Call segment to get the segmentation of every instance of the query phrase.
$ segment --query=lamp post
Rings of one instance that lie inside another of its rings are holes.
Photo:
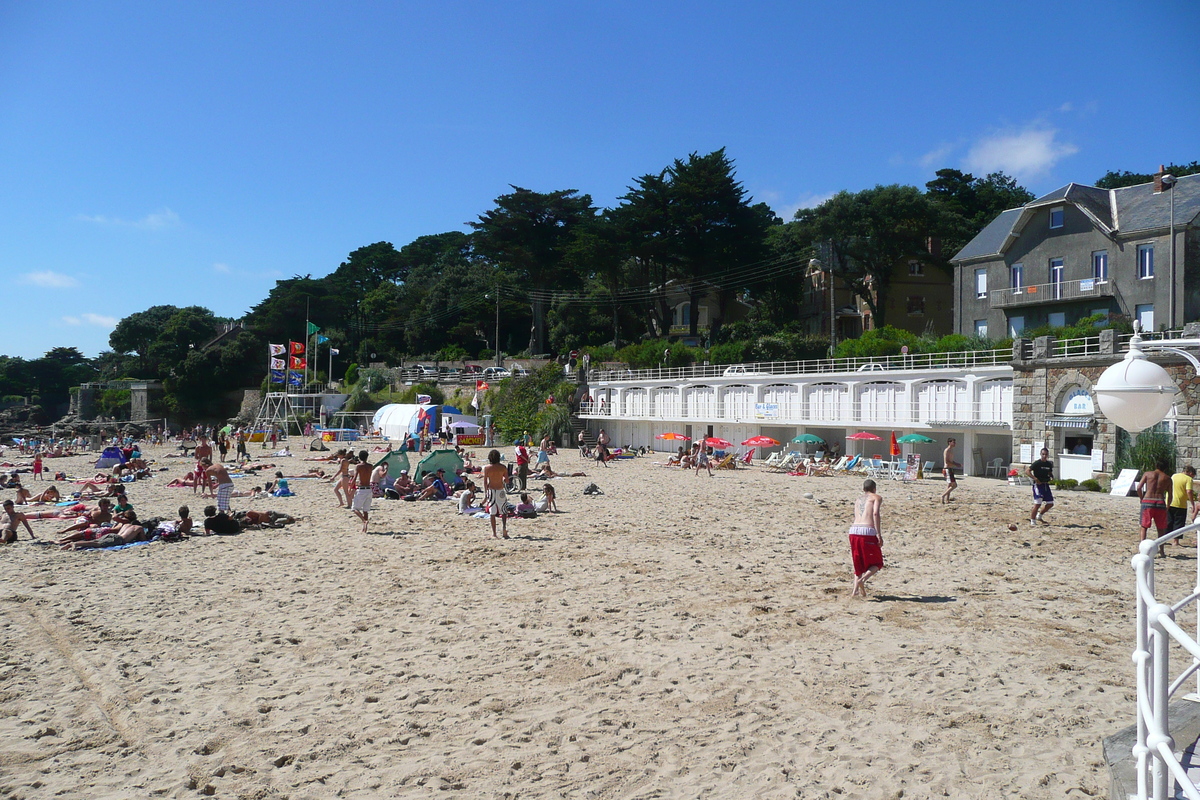
[[[1140,324],[1134,321],[1135,333],[1129,343],[1129,349],[1122,360],[1106,369],[1094,386],[1096,401],[1106,418],[1128,431],[1136,433],[1158,424],[1166,417],[1174,403],[1178,389],[1171,377],[1163,367],[1147,359],[1144,351],[1166,351],[1182,356],[1200,373],[1200,360],[1182,348],[1200,349],[1200,339],[1180,339],[1143,341],[1140,335]]]
[[[1169,258],[1170,262],[1169,272],[1170,276],[1170,311],[1169,315],[1170,329],[1174,329],[1176,317],[1175,300],[1176,288],[1175,284],[1176,278],[1175,256],[1174,203],[1175,186],[1178,178],[1170,174],[1166,174],[1161,177],[1160,182],[1164,189],[1170,188]]]

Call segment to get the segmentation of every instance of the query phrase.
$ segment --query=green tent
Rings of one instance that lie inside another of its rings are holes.
[[[375,466],[387,463],[388,467],[388,475],[393,479],[398,478],[401,470],[410,470],[410,463],[407,453],[396,451],[392,451],[387,453],[377,462]]]
[[[462,468],[464,462],[454,449],[439,449],[431,452],[419,462],[415,471],[411,476],[414,481],[421,481],[425,475],[436,472],[439,468],[445,469],[447,475],[453,475],[456,469]]]

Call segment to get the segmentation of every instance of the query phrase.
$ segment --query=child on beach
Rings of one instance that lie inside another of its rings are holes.
[[[850,542],[854,575],[852,596],[867,596],[867,583],[884,565],[882,553],[881,516],[882,498],[877,494],[875,481],[868,479],[863,482],[863,494],[856,500],[854,522],[848,532]]]
[[[175,531],[183,536],[189,534],[193,526],[193,522],[190,516],[190,511],[189,507],[185,505],[180,507],[178,511],[179,518],[175,523]]]

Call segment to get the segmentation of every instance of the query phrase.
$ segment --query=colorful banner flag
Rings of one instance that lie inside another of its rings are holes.
[[[316,344],[320,345],[330,341],[328,337],[320,335],[316,336]]]
[[[330,351],[329,351],[331,355],[337,355],[341,354],[339,349],[330,348]]]
[[[477,409],[480,407],[478,391],[473,396],[471,403],[472,407]]]
[[[478,392],[487,391],[490,387],[485,381],[481,380],[477,380],[476,385],[476,391]]]
[[[271,369],[269,373],[270,375],[270,383],[285,383],[284,371],[281,369]]]
[[[286,351],[286,346],[281,344],[269,344],[269,356],[276,356],[283,355]]]
[[[269,366],[270,370],[282,370],[286,369],[286,363],[285,359],[279,358],[271,358]]]
[[[304,343],[292,341],[290,343],[290,354],[294,356],[299,355],[303,355],[305,352],[305,347]]]
[[[307,324],[307,335],[311,336],[312,335],[317,333],[321,330],[320,327],[313,323],[309,322]]]
[[[431,404],[431,396],[426,394],[416,394],[416,400],[417,404]],[[421,415],[425,414],[423,408],[420,413]],[[423,419],[424,415],[419,417]]]
[[[293,371],[289,372],[288,381],[289,384],[294,387],[299,387],[303,386],[303,373]]]
[[[295,370],[302,370],[306,369],[306,359],[295,356],[290,357],[290,369]]]

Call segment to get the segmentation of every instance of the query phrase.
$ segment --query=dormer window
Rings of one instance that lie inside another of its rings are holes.
[[[1062,228],[1064,224],[1064,211],[1063,207],[1051,208],[1049,217],[1050,221],[1049,228],[1054,229]]]

